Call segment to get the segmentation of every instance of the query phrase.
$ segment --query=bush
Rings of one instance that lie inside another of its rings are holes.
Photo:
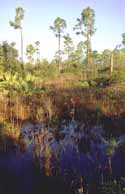
[[[80,84],[82,88],[89,88],[90,85],[89,85],[88,81],[82,81],[84,82],[80,82],[82,83]]]
[[[121,82],[125,82],[125,71],[120,72],[122,71],[118,72],[117,72],[113,74],[112,79],[114,82],[119,82],[117,83]]]

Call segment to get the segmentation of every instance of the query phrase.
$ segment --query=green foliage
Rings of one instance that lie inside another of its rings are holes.
[[[21,7],[17,7],[16,10],[16,15],[13,23],[13,21],[8,22],[10,23],[10,26],[14,27],[16,29],[21,29],[22,27],[22,21],[24,18],[24,9]]]
[[[115,151],[117,143],[116,142],[115,138],[111,138],[113,139],[110,139],[109,144],[107,148],[106,152],[108,156],[112,156]]]
[[[125,33],[123,33],[122,35],[123,41],[122,39],[122,43],[125,47]]]
[[[34,76],[29,73],[24,76],[26,77],[22,77],[17,73],[16,73],[13,75],[9,73],[7,73],[3,76],[5,76],[3,81],[0,82],[0,90],[4,91],[6,93],[14,93],[14,92],[18,93],[23,96],[32,96],[33,94],[42,92],[40,88],[35,85],[35,82],[38,82],[37,77]]]
[[[69,57],[72,53],[74,48],[72,39],[69,34],[68,34],[64,36],[64,51],[68,56]]]
[[[95,13],[93,9],[89,7],[88,7],[84,9],[83,10],[81,14],[81,18],[79,19],[78,17],[77,22],[77,23],[74,28],[74,30],[77,30],[77,34],[81,34],[85,36],[92,35],[94,34],[95,30],[94,26],[95,20]],[[83,27],[85,28],[83,31]]]
[[[96,78],[95,80],[91,80],[89,81],[90,85],[90,86],[100,88],[104,88],[108,86],[112,83],[112,80],[110,78],[104,77],[100,77],[102,78]]]
[[[121,71],[114,73],[112,76],[113,83],[114,82],[120,83],[125,82],[125,71]]]
[[[16,129],[8,122],[0,122],[0,144],[2,140],[3,142],[7,137],[9,135],[14,133],[17,129]]]
[[[60,49],[61,45],[61,37],[64,30],[67,26],[66,21],[63,19],[59,17],[57,17],[54,21],[54,25],[52,26],[50,26],[50,28],[54,33],[55,35],[58,39],[58,65],[60,70],[62,70],[61,59],[61,47]]]
[[[83,88],[89,88],[89,84],[88,81],[84,81],[82,82],[81,82],[80,86]]]
[[[86,29],[85,31],[89,31],[87,32],[91,35],[93,35],[95,31],[94,27],[95,19],[95,13],[93,9],[89,7],[88,7],[84,9],[81,14],[83,23]]]
[[[21,65],[22,71],[24,71],[23,60],[23,34],[22,29],[23,31],[22,22],[24,18],[24,9],[21,7],[17,7],[15,11],[16,11],[16,15],[15,16],[14,21],[11,21],[9,22],[11,27],[13,27],[15,29],[19,29],[20,31],[21,45]]]
[[[83,10],[81,14],[81,18],[79,18],[77,19],[77,23],[74,28],[75,31],[76,29],[76,34],[78,35],[80,34],[84,36],[85,37],[84,46],[86,51],[87,65],[88,66],[90,65],[91,62],[90,61],[91,45],[91,38],[92,36],[95,32],[96,31],[94,27],[95,19],[95,13],[93,9],[89,7],[88,7],[84,9]],[[87,67],[89,68],[91,67],[89,67]]]
[[[7,41],[3,41],[1,45],[0,43],[0,65],[2,69],[6,72],[7,71],[11,71],[9,70],[13,71],[15,70],[17,62],[18,52],[15,48],[15,43],[13,42],[9,44]]]
[[[48,80],[54,78],[55,78],[59,75],[59,71],[57,67],[50,65],[43,65],[40,71],[41,78],[45,79],[43,80]]]
[[[110,141],[110,145],[115,148],[116,148],[117,144],[115,137],[114,139],[113,137]]]
[[[63,30],[67,27],[66,22],[65,20],[59,17],[57,17],[54,21],[54,26],[50,26],[50,29],[54,32],[56,37],[62,36],[61,35],[62,32],[63,34]]]
[[[125,83],[125,52],[124,48],[125,42],[125,33],[122,34],[122,44],[117,45],[115,49],[111,50],[105,49],[102,53],[98,53],[98,51],[92,51],[91,46],[91,38],[95,32],[95,13],[93,9],[89,7],[82,10],[80,19],[77,19],[77,23],[74,29],[76,30],[77,34],[81,34],[85,40],[79,42],[75,50],[74,47],[73,41],[69,34],[63,35],[64,30],[67,26],[66,21],[58,16],[55,20],[53,24],[50,28],[58,40],[58,50],[56,53],[55,59],[50,62],[46,59],[40,59],[40,43],[41,42],[37,41],[33,44],[27,45],[26,53],[30,62],[24,64],[22,60],[21,63],[18,59],[18,52],[15,48],[15,43],[10,43],[10,44],[6,41],[0,44],[0,91],[5,97],[9,101],[11,97],[12,99],[10,100],[16,104],[15,99],[18,95],[18,99],[23,105],[24,99],[29,99],[32,101],[37,99],[38,105],[40,106],[38,110],[38,115],[39,120],[43,112],[38,96],[45,94],[49,94],[50,90],[50,86],[54,79],[57,80],[61,77],[60,76],[64,78],[62,82],[65,81],[65,77],[71,84],[71,89],[75,84],[79,86],[87,91],[91,90],[98,94],[99,92],[101,93],[107,86],[111,86],[115,83]],[[17,29],[20,31],[21,39],[21,47],[22,59],[23,59],[23,39],[22,30],[23,26],[22,24],[24,17],[24,12],[23,8],[19,7],[16,10],[14,21],[10,21],[10,25],[15,29]],[[108,92],[108,98],[113,101],[114,97],[113,92]],[[110,73],[111,66],[111,55],[113,60],[113,72],[112,77]],[[97,107],[96,111],[97,117],[100,118],[101,112]],[[61,49],[61,45],[63,39],[64,41],[64,53]],[[67,60],[63,60],[63,53],[67,56]],[[60,66],[62,71],[60,75]],[[34,112],[37,110],[33,107]]]
[[[28,46],[27,44],[26,53],[26,54],[28,58],[30,63],[32,64],[34,60],[34,55],[36,51],[35,47],[31,44],[29,44]]]
[[[37,63],[41,62],[40,61],[40,41],[36,41],[35,43],[35,47],[37,58]]]
[[[71,67],[68,67],[63,70],[64,75],[65,73],[68,74],[66,73],[71,74],[76,74],[81,72],[81,69],[76,67],[77,66],[72,65]]]
[[[75,64],[80,64],[76,66],[81,66],[79,65],[83,64],[85,58],[84,54],[85,46],[83,42],[81,40],[77,45],[77,47],[72,57],[72,63]]]

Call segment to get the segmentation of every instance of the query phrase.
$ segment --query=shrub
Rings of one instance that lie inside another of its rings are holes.
[[[82,88],[89,88],[90,85],[89,85],[88,81],[82,81],[84,82],[80,82],[82,83],[80,84]]]

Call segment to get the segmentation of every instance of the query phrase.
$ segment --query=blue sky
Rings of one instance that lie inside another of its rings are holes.
[[[75,44],[82,40],[82,37],[77,37],[72,29],[76,22],[76,18],[80,17],[81,11],[87,6],[91,6],[95,10],[96,18],[95,27],[98,29],[92,39],[92,44],[93,50],[101,51],[105,49],[113,49],[116,45],[121,43],[121,35],[125,30],[125,0],[0,0],[0,41],[7,40],[10,42],[13,41],[17,43],[17,47],[19,50],[20,41],[20,37],[18,31],[9,26],[9,20],[13,20],[15,15],[15,8],[18,6],[22,6],[25,10],[25,18],[23,23],[24,27],[24,42],[25,48],[27,44],[28,44],[38,40],[41,42],[41,58],[47,58],[52,59],[57,48],[57,40],[54,36],[52,31],[48,29],[50,25],[52,25],[56,17],[60,17],[64,18],[67,22],[67,28],[64,33],[70,33],[73,39]]]

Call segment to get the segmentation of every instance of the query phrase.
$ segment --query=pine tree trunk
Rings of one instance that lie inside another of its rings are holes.
[[[87,64],[87,79],[89,79],[89,73],[90,75],[89,68],[89,35],[87,33],[87,48],[86,49],[88,50],[86,50]]]
[[[21,60],[22,70],[24,70],[23,61],[23,35],[22,26],[20,29],[21,44]]]
[[[89,68],[89,35],[87,33],[87,68]]]
[[[61,36],[59,32],[58,46],[58,53],[59,51],[58,56],[58,62],[59,70],[62,70],[61,63],[61,53],[60,49],[61,41]]]
[[[114,65],[113,62],[113,53],[111,54],[110,65],[110,73],[112,77],[114,67],[112,66]]]
[[[68,50],[68,69],[70,66],[70,54]]]

